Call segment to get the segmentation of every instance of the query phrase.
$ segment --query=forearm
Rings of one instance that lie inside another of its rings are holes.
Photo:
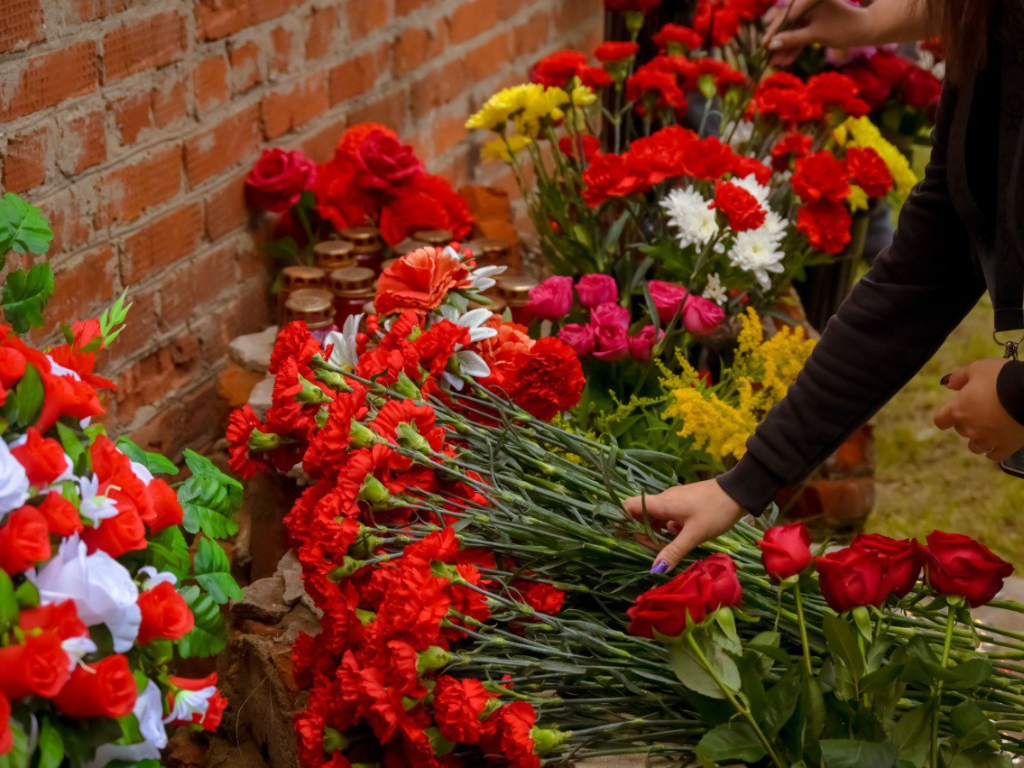
[[[926,0],[877,0],[864,10],[865,22],[860,33],[865,40],[857,45],[878,46],[894,43],[909,42],[937,36],[941,33],[941,18],[931,10]]]

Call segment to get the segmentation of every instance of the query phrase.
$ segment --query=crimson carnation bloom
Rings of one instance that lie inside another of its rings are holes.
[[[585,381],[580,361],[572,349],[556,337],[546,337],[537,341],[528,352],[521,352],[513,359],[510,375],[512,380],[506,383],[511,400],[533,416],[547,422],[558,414],[570,410],[579,402]]]
[[[469,344],[471,340],[469,331],[466,327],[447,320],[441,320],[417,338],[414,342],[414,346],[420,357],[420,364],[430,375],[437,376],[441,375],[447,367],[449,360],[454,356],[457,347]]]
[[[564,88],[569,81],[577,75],[579,71],[587,67],[586,57],[580,52],[569,50],[563,50],[549,54],[536,63],[530,72],[531,82],[549,87]]]
[[[885,563],[881,588],[885,596],[892,595],[899,599],[906,596],[915,586],[922,570],[922,557],[919,547],[913,539],[897,540],[878,534],[863,534],[856,536],[851,546],[858,550],[873,553]]]
[[[682,175],[687,172],[686,161],[686,149],[698,141],[697,135],[691,130],[678,126],[670,126],[658,130],[650,136],[634,140],[625,156],[630,170],[638,178],[646,178],[645,186],[660,183],[664,180]]]
[[[811,152],[813,140],[810,135],[792,131],[782,137],[771,149],[772,167],[780,173],[788,170],[791,159],[804,157]]]
[[[394,246],[415,232],[432,229],[444,229],[452,231],[455,240],[464,240],[472,231],[473,219],[466,201],[454,190],[449,182],[438,176],[424,173],[415,178],[396,192],[395,198],[382,209],[380,217],[380,229],[382,237],[389,245]]]
[[[637,68],[636,72],[626,80],[626,93],[629,100],[636,103],[636,110],[643,115],[651,106],[658,111],[667,109],[678,110],[686,107],[686,97],[673,71],[667,71],[657,59]]]
[[[445,251],[428,246],[406,255],[384,270],[378,281],[374,304],[378,313],[382,315],[394,314],[408,311],[423,314],[440,306],[449,292],[468,285],[469,271],[459,258]]]
[[[11,576],[20,573],[32,567],[37,563],[50,558],[51,550],[49,535],[49,527],[45,518],[35,507],[25,506],[9,514],[0,529],[0,568]]]
[[[229,458],[228,462],[231,469],[243,480],[251,479],[258,470],[266,469],[267,465],[264,460],[251,456],[248,443],[254,430],[260,430],[262,425],[251,406],[247,404],[232,412],[229,418],[229,422],[226,432],[226,438],[228,445]]]
[[[816,558],[820,590],[829,606],[839,614],[863,606],[881,606],[890,594],[884,590],[886,561],[871,551],[850,547]]]
[[[763,539],[756,543],[762,552],[762,563],[774,583],[778,583],[801,573],[809,566],[813,559],[810,549],[810,536],[805,525],[800,522],[787,525],[774,527],[765,532]]]
[[[766,217],[766,212],[757,199],[747,190],[730,182],[717,182],[715,198],[711,206],[717,208],[727,217],[729,226],[733,231],[740,232],[758,228],[764,224]]]
[[[850,228],[852,220],[844,205],[826,199],[800,207],[797,219],[797,229],[805,235],[812,246],[825,253],[836,254],[841,253],[850,240]]]
[[[701,140],[690,143],[684,149],[684,163],[687,174],[702,180],[716,180],[732,170],[735,164],[737,156],[730,146],[722,142],[716,137],[707,137]]]
[[[312,357],[321,351],[320,343],[312,336],[304,322],[296,321],[285,326],[277,335],[269,363],[269,372],[273,374],[277,373],[288,358],[295,358],[301,369],[307,370]]]
[[[963,597],[971,607],[979,607],[991,601],[1003,587],[1004,580],[1015,571],[1011,564],[1000,558],[979,542],[965,535],[935,531],[928,535],[924,555],[926,559],[928,581],[934,591],[947,596]]]
[[[138,603],[141,613],[141,623],[136,644],[144,645],[155,640],[179,640],[194,627],[194,616],[187,604],[171,583],[162,582],[154,587],[145,591],[139,596]]]
[[[699,33],[688,27],[669,23],[664,25],[660,31],[653,36],[652,40],[659,49],[673,55],[682,55],[688,50],[696,49],[701,46],[703,39]]]
[[[791,183],[794,190],[806,204],[823,200],[839,202],[845,199],[850,193],[849,177],[845,166],[828,151],[824,150],[809,155],[796,161]]]
[[[481,749],[488,754],[503,755],[508,761],[511,768],[537,768],[540,764],[540,758],[533,754],[534,742],[531,734],[536,720],[536,713],[531,704],[524,701],[517,701],[505,705],[497,710],[484,722],[481,737]]]
[[[776,72],[763,79],[756,89],[750,107],[752,112],[775,117],[785,123],[798,123],[813,119],[821,115],[817,104],[810,99],[806,86],[798,77],[786,72]]]
[[[747,83],[747,77],[741,72],[735,69],[725,62],[710,58],[696,60],[694,73],[695,79],[692,88],[697,91],[700,87],[700,79],[704,77],[711,77],[718,93],[724,97],[730,89],[744,87]]]
[[[866,102],[858,97],[859,87],[856,81],[852,78],[837,72],[827,72],[810,77],[807,82],[807,89],[809,97],[818,105],[820,110],[824,113],[836,108],[851,117],[861,117],[871,112],[871,106]]]
[[[614,79],[606,70],[601,67],[593,66],[587,66],[580,70],[578,74],[581,84],[595,91],[612,84]]]
[[[624,156],[612,154],[601,154],[594,158],[582,177],[587,186],[583,191],[583,197],[588,206],[595,208],[611,198],[621,197],[646,190],[648,183],[644,175],[634,170]]]
[[[639,49],[639,45],[634,42],[612,41],[608,41],[598,45],[593,54],[597,60],[605,64],[612,64],[624,62],[634,57]]]
[[[930,114],[934,113],[940,99],[942,87],[942,82],[929,72],[918,66],[912,66],[896,86],[897,95],[909,106],[916,109]]]
[[[481,730],[479,716],[483,713],[492,697],[477,679],[458,679],[445,675],[437,680],[433,691],[434,699],[434,717],[441,734],[447,739],[456,743],[475,744],[479,741]]]
[[[68,656],[61,644],[62,639],[54,632],[46,631],[41,634],[27,636],[22,644],[0,648],[0,691],[13,701],[33,695],[51,699],[57,695],[69,680]]]
[[[647,14],[661,4],[662,0],[605,0],[605,5],[608,10],[618,12],[637,12]]]
[[[556,614],[562,609],[565,593],[548,583],[522,580],[511,583],[510,587],[518,592],[518,599],[537,612],[548,615]]]
[[[853,182],[862,188],[868,196],[878,198],[883,196],[892,189],[894,182],[892,174],[885,162],[875,149],[870,147],[862,148],[851,147],[846,152],[846,165]]]
[[[287,151],[277,148],[264,150],[245,178],[246,194],[250,204],[257,208],[279,213],[298,203],[303,191],[312,188],[316,173],[316,166],[299,150]]]
[[[873,111],[881,109],[885,106],[893,89],[893,84],[874,71],[869,64],[862,60],[858,60],[843,69],[843,73],[855,81],[858,87],[858,97],[867,103]]]
[[[738,32],[742,19],[736,7],[728,0],[699,0],[694,16],[693,27],[703,38],[709,40],[712,46],[722,46],[729,42]]]
[[[753,174],[755,180],[762,186],[769,186],[772,178],[772,169],[767,166],[756,158],[739,156],[734,159],[732,170],[733,177],[742,179]]]
[[[577,146],[575,137],[568,136],[564,136],[559,139],[558,144],[559,150],[565,155],[576,160],[580,159],[580,154],[579,149],[582,149],[582,157],[589,163],[596,155],[600,153],[600,141],[597,137],[587,134],[578,137],[579,144]]]

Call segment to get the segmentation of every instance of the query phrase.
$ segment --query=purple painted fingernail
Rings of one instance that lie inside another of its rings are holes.
[[[657,560],[653,566],[650,570],[650,574],[660,575],[664,574],[668,571],[669,567],[668,561],[661,560]]]
[[[941,379],[940,384],[940,385],[944,387],[948,386],[949,383],[951,379],[951,374],[947,374]]]

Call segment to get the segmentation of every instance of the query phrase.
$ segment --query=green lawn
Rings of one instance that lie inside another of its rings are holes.
[[[938,384],[942,376],[975,359],[1000,355],[1000,351],[992,339],[992,309],[986,300],[959,327],[931,362],[876,416],[878,502],[868,525],[869,530],[899,537],[923,536],[935,528],[972,535],[1015,564],[1024,565],[1024,480],[1007,477],[995,464],[968,451],[965,441],[956,434],[940,432],[933,424],[933,415],[951,395]]]

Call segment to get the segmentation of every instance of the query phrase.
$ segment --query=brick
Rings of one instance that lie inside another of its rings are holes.
[[[262,82],[262,75],[260,66],[261,52],[259,45],[254,41],[249,41],[237,47],[230,47],[228,53],[231,70],[229,78],[232,90],[236,94],[245,92]]]
[[[518,58],[530,54],[534,54],[548,44],[551,28],[551,15],[543,10],[531,15],[528,20],[514,27],[512,31],[513,37],[513,57]]]
[[[326,162],[334,156],[336,146],[340,137],[348,126],[348,122],[344,117],[323,127],[311,134],[303,137],[301,148],[308,157],[314,161],[320,163]]]
[[[395,0],[395,16],[400,17],[407,15],[429,4],[429,0]]]
[[[168,201],[177,195],[181,188],[182,148],[178,145],[174,145],[145,156],[140,160],[120,167],[108,173],[100,184],[103,199],[101,208],[97,215],[97,226],[103,227],[118,221],[132,221],[148,208]]]
[[[499,5],[498,10],[499,18],[504,21],[513,17],[521,10],[530,4],[531,0],[503,0]]]
[[[563,0],[555,11],[554,18],[556,29],[560,32],[565,32],[602,18],[603,10],[601,0]]]
[[[272,71],[279,74],[285,73],[290,69],[291,61],[292,49],[294,37],[290,31],[283,27],[277,27],[271,33],[271,40],[273,48],[273,56],[271,60],[271,67]]]
[[[161,315],[160,324],[162,329],[171,330],[192,317],[201,316],[205,313],[199,309],[208,303],[214,301],[225,287],[235,285],[236,263],[233,243],[229,242],[222,246],[175,266],[160,282]]]
[[[4,87],[0,93],[0,122],[8,122],[18,117],[42,110],[71,98],[95,91],[98,85],[98,59],[95,41],[83,41],[59,50],[32,58],[18,65],[8,64],[3,78]]]
[[[442,68],[427,70],[422,73],[421,79],[410,85],[410,103],[414,121],[419,119],[436,109],[449,103],[463,92],[467,83],[465,61],[461,58],[447,63]]]
[[[267,139],[274,139],[302,125],[327,110],[329,106],[327,73],[321,71],[313,74],[304,81],[287,92],[273,92],[264,97],[260,105],[264,134]]]
[[[354,2],[350,1],[347,5],[348,9],[348,22],[349,40],[358,41],[372,32],[384,26],[388,21],[388,6],[386,2]]]
[[[100,110],[65,119],[62,125],[61,140],[58,146],[58,167],[67,175],[78,174],[107,160],[107,146],[104,113]]]
[[[195,5],[196,27],[201,40],[215,40],[235,34],[249,25],[251,18],[251,11],[250,0],[201,0]]]
[[[216,240],[244,225],[248,217],[248,210],[245,199],[245,174],[241,174],[206,196],[204,203],[205,232],[209,240]]]
[[[439,23],[434,29],[416,26],[404,31],[396,38],[392,55],[393,61],[393,73],[397,77],[421,66],[431,58],[440,54],[443,49],[443,32]]]
[[[380,96],[375,100],[352,111],[349,117],[350,124],[369,122],[377,123],[385,125],[400,133],[405,129],[407,121],[408,92],[405,88]]]
[[[124,25],[106,34],[103,40],[103,62],[104,82],[111,82],[141,71],[166,65],[180,59],[185,49],[185,29],[183,17],[173,11],[154,15],[137,22]]]
[[[3,168],[3,185],[7,191],[21,193],[41,185],[45,182],[50,161],[52,136],[52,127],[48,123],[9,140]]]
[[[56,326],[60,323],[70,324],[74,321],[92,316],[99,308],[111,304],[116,297],[116,284],[117,262],[114,247],[109,243],[104,243],[55,267],[55,291],[47,306],[45,316],[49,325]],[[88,285],[88,291],[83,291],[82,286]]]
[[[186,75],[173,72],[168,72],[154,87],[151,93],[153,122],[156,127],[163,128],[187,116],[188,83]]]
[[[198,447],[205,435],[209,435],[212,426],[219,432],[219,424],[224,415],[216,394],[216,379],[212,378],[202,382],[192,389],[183,393],[172,393],[161,406],[149,411],[157,415],[142,424],[134,426],[132,437],[141,447],[176,458],[180,452],[181,446],[192,445]]]
[[[306,39],[305,54],[307,61],[315,60],[323,57],[329,52],[336,33],[337,23],[337,15],[335,7],[315,8],[309,19],[309,31]]]
[[[39,42],[45,39],[44,22],[40,0],[5,0],[0,5],[0,15],[3,19],[3,23],[0,27],[0,52],[24,48],[33,43]]]
[[[55,194],[37,202],[43,213],[48,220],[54,235],[49,251],[51,258],[80,246],[89,241],[91,234],[90,226],[91,216],[89,209],[96,197],[92,184],[81,183],[62,190]]]
[[[124,10],[130,5],[131,0],[73,0],[70,11],[69,21],[73,23],[91,21],[109,16]]]
[[[466,58],[466,72],[467,82],[480,82],[502,70],[510,59],[510,52],[512,44],[512,34],[510,30],[505,30],[475,48]]]
[[[125,284],[128,290],[127,299],[131,304],[128,321],[124,329],[117,339],[113,350],[121,360],[133,358],[146,348],[152,348],[155,334],[155,320],[159,315],[156,284],[146,287]],[[113,367],[109,366],[106,371],[113,372]],[[141,318],[148,318],[144,322]]]
[[[458,45],[495,28],[498,23],[498,0],[473,0],[469,2],[463,2],[451,15],[448,20],[448,46]]]
[[[433,156],[443,156],[447,151],[464,141],[467,135],[467,131],[464,126],[465,117],[461,115],[435,117],[431,122],[431,133],[433,137]]]
[[[131,420],[141,407],[159,401],[169,393],[189,384],[194,378],[199,368],[199,341],[193,334],[183,334],[164,344],[119,372],[116,383],[118,387],[115,394],[118,418],[122,420]]]
[[[163,268],[188,255],[199,245],[203,230],[201,205],[197,202],[173,210],[169,213],[145,225],[142,229],[127,237],[124,244],[124,257],[122,265],[123,281],[127,284],[138,284],[153,272]]]
[[[228,83],[228,66],[225,58],[221,53],[207,58],[197,63],[193,71],[193,86],[197,105],[201,111],[222,104],[229,98],[230,94]]]
[[[240,408],[247,403],[254,387],[263,380],[266,373],[250,371],[230,362],[218,378],[218,397],[230,408]]]
[[[109,104],[109,108],[113,113],[121,144],[127,146],[134,144],[143,130],[152,126],[152,116],[151,111],[152,95],[148,92],[130,94]]]
[[[185,167],[189,185],[193,187],[215,174],[254,155],[260,143],[258,112],[258,106],[254,105],[242,111],[226,118],[216,125],[187,139],[185,145]]]
[[[331,107],[368,91],[379,79],[382,71],[383,59],[381,51],[377,50],[359,56],[342,63],[332,68],[329,74],[329,99]]]

